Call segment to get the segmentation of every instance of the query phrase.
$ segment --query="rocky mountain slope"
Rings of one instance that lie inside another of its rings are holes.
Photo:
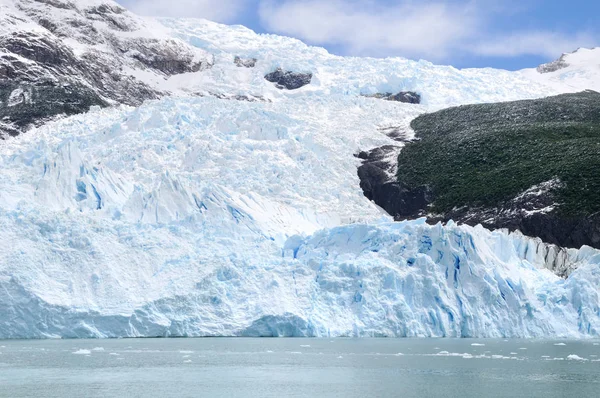
[[[106,106],[118,104],[139,105],[149,99],[155,99],[170,93],[162,87],[162,82],[174,75],[200,71],[210,67],[213,60],[209,54],[165,34],[165,28],[155,22],[135,16],[114,2],[91,0],[23,0],[13,1],[1,0],[0,5],[0,133],[13,135],[49,120],[56,115],[68,115],[86,112],[93,106]]]
[[[110,2],[3,1],[2,39],[30,31],[57,41],[69,55],[69,68],[24,57],[26,45],[11,47],[7,65],[22,75],[30,69],[13,66],[22,61],[43,78],[19,78],[23,93],[48,77],[50,88],[75,86],[74,79],[90,93],[90,111],[53,120],[0,144],[0,337],[255,336],[377,336],[579,337],[600,335],[598,252],[588,247],[565,250],[521,234],[453,224],[429,226],[422,219],[398,223],[363,195],[357,170],[362,150],[369,157],[375,148],[391,148],[376,155],[381,160],[396,159],[398,151],[415,136],[409,124],[417,116],[451,106],[546,97],[563,91],[514,72],[485,69],[460,70],[423,61],[338,57],[294,39],[255,33],[241,26],[230,27],[202,20],[141,20]],[[13,87],[1,106],[9,132],[65,112],[61,109],[18,123],[8,105],[24,99]],[[97,85],[81,68],[101,66],[105,59],[116,80],[105,74]],[[186,62],[163,62],[170,46],[177,46],[176,56],[190,54]],[[34,12],[39,8],[57,27],[54,34]],[[126,94],[131,87],[148,90],[150,100]],[[84,42],[96,29],[101,44]],[[71,17],[87,28],[71,30]],[[113,94],[101,84],[116,84]],[[120,30],[131,23],[140,29]],[[40,93],[38,105],[50,97]],[[396,174],[394,164],[384,176]]]
[[[452,220],[473,225],[481,224],[490,229],[506,228],[539,237],[544,241],[562,246],[579,248],[584,245],[600,248],[600,181],[597,176],[600,165],[600,93],[588,91],[577,94],[569,94],[537,100],[457,107],[421,116],[411,122],[418,140],[407,145],[400,154],[397,165],[397,181],[378,180],[371,169],[377,170],[372,153],[360,170],[364,186],[375,201],[399,219],[413,218],[427,215],[431,222]]]

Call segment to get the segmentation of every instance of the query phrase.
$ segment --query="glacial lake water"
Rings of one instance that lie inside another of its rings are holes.
[[[50,340],[46,341],[0,341],[0,397],[345,397],[585,397],[600,396],[600,341],[474,340],[462,339],[219,339],[199,339]]]

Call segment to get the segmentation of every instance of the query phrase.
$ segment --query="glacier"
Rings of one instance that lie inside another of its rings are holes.
[[[155,86],[174,95],[133,107],[121,105],[53,121],[0,145],[0,338],[56,338],[178,336],[309,336],[480,337],[580,337],[600,335],[600,252],[588,248],[561,250],[524,235],[451,224],[431,226],[420,220],[397,223],[362,195],[357,174],[357,152],[387,145],[400,145],[381,131],[393,127],[410,133],[410,121],[422,113],[453,105],[541,97],[567,91],[571,88],[529,79],[527,73],[481,69],[460,70],[423,61],[338,57],[294,39],[257,34],[243,27],[219,25],[206,20],[159,20],[171,35],[213,56],[212,68],[153,81]],[[280,90],[262,77],[277,67],[314,73],[312,84],[295,91]],[[413,90],[423,94],[422,105],[396,103],[363,96],[375,92]],[[234,63],[235,56],[258,59],[255,68],[239,68]],[[551,271],[557,263],[572,270],[565,280]]]

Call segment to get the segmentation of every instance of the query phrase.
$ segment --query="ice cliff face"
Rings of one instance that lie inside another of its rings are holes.
[[[0,144],[0,337],[243,336],[568,336],[599,335],[599,253],[588,248],[561,252],[521,235],[460,226],[429,226],[421,221],[396,223],[363,195],[357,174],[359,151],[388,145],[401,146],[398,136],[411,137],[410,121],[421,113],[451,105],[539,97],[555,93],[556,89],[532,82],[520,74],[488,69],[464,71],[401,59],[339,58],[295,40],[197,20],[165,20],[159,43],[171,41],[198,60],[210,60],[211,68],[185,72],[172,63],[141,62],[133,50],[105,54],[153,93],[172,93],[168,98],[107,108],[93,107],[90,112],[48,123]],[[124,20],[156,24],[119,10],[102,16],[84,11],[100,5],[77,2],[76,12],[104,36],[130,39],[133,47],[145,30],[119,30]],[[312,76],[309,84],[295,90],[281,90],[264,76],[279,69]],[[421,95],[421,104],[397,103],[364,95],[410,92]],[[26,7],[46,7],[43,2],[8,2],[13,14],[32,19]],[[73,41],[61,38],[76,56],[92,49]],[[552,273],[553,263],[574,270],[566,280]],[[82,82],[104,101],[120,101]],[[44,73],[56,72],[44,66]]]

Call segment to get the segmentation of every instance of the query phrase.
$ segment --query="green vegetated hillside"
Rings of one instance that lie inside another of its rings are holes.
[[[562,95],[543,99],[505,103],[462,106],[418,117],[412,124],[418,140],[407,145],[398,157],[398,181],[412,188],[428,186],[433,194],[432,211],[444,214],[458,207],[493,207],[513,198],[533,186],[554,179],[559,179],[562,184],[556,189],[557,211],[564,216],[575,217],[600,211],[600,93],[587,91],[582,93]]]

